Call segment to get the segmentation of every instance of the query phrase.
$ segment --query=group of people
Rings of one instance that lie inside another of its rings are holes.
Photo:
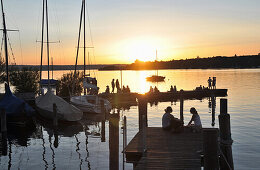
[[[170,131],[174,133],[178,133],[182,132],[184,128],[184,124],[183,121],[177,118],[176,118],[171,114],[173,110],[172,109],[170,106],[165,109],[165,112],[162,118],[162,128],[167,131]],[[200,132],[202,128],[202,126],[201,122],[200,117],[197,111],[193,106],[190,110],[191,115],[192,113],[192,117],[191,119],[187,125],[186,127],[190,128],[192,132]]]
[[[117,93],[129,93],[131,92],[129,87],[128,84],[125,88],[124,84],[121,90],[120,86],[119,81],[117,78],[115,82],[115,79],[112,79],[111,86],[112,88],[111,93],[115,93],[115,88],[117,89]],[[108,84],[106,87],[105,93],[110,93],[110,89]]]
[[[160,92],[157,87],[156,85],[154,88],[151,86],[150,85],[150,89],[148,93],[159,93]]]
[[[208,88],[211,89],[216,89],[216,77],[211,77],[213,78],[209,77],[208,82]]]

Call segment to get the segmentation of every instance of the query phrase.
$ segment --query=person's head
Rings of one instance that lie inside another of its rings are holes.
[[[169,105],[165,110],[166,113],[171,113],[172,111],[172,109]]]
[[[197,114],[197,112],[195,108],[193,106],[190,110],[190,113],[193,114]]]
[[[114,81],[114,79],[111,80]]]

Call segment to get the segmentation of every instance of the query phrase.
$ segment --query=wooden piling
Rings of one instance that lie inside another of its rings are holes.
[[[180,102],[180,119],[183,123],[184,119],[183,112],[184,104],[184,100],[182,96],[181,95]]]
[[[211,101],[212,105],[211,103],[212,113],[212,122],[211,124],[214,128],[215,124],[215,112],[216,104],[216,100],[214,95],[212,95],[211,97]]]
[[[140,97],[138,100],[138,104],[139,118],[139,130],[142,131],[144,125],[146,127],[148,126],[147,119],[147,102],[145,98],[144,97]]]
[[[7,126],[6,117],[6,113],[4,109],[2,109],[1,112],[1,131],[2,133],[6,133],[7,131]]]
[[[111,114],[109,120],[109,149],[110,153],[109,154],[109,165],[110,169],[117,170],[119,169],[119,114]]]
[[[58,120],[57,111],[57,107],[55,103],[53,103],[53,126],[56,127],[58,126]]]
[[[7,154],[8,149],[7,148],[7,126],[6,113],[4,109],[1,109],[1,151],[2,155],[6,156]]]
[[[227,99],[221,99],[220,102],[220,115],[218,116],[219,120],[220,138],[220,145],[221,151],[220,168],[224,170],[225,169],[234,169],[232,151],[232,145],[233,141],[231,137],[231,136],[230,115],[227,112]]]
[[[105,142],[106,141],[105,134],[105,120],[102,120],[101,125],[101,142]]]
[[[204,129],[203,132],[203,144],[204,162],[204,169],[207,170],[218,170],[219,168],[218,150],[218,130],[214,129]]]

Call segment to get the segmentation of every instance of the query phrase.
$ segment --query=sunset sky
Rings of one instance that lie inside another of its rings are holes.
[[[124,63],[132,63],[137,59],[146,61],[155,59],[156,48],[158,51],[158,60],[164,60],[194,58],[198,56],[203,57],[222,55],[231,56],[235,54],[239,55],[250,54],[256,54],[260,52],[260,0],[254,0],[159,0],[87,0],[92,36],[93,40],[95,59],[92,57],[93,49],[90,52],[92,63],[99,64]],[[40,43],[36,43],[41,37],[42,0],[3,0],[8,29],[19,29],[21,32],[8,32],[17,64],[40,64]],[[81,0],[49,0],[49,19],[50,41],[61,41],[61,43],[55,44],[51,44],[51,55],[54,59],[54,64],[75,64],[76,48],[81,4]],[[92,46],[90,39],[89,28],[88,26],[87,42],[88,46]],[[81,65],[83,59],[82,54],[79,59]],[[10,59],[13,63],[13,58],[10,53]],[[44,61],[46,65],[46,56]]]

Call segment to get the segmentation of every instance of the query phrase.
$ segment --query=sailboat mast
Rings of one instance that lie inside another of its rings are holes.
[[[83,20],[84,29],[83,27],[84,31],[84,80],[86,76],[86,27],[85,29],[86,25],[85,20],[86,14],[85,10],[86,12],[86,7],[85,0],[83,0],[84,6],[84,15],[83,13],[84,17],[83,18],[84,22]],[[86,90],[84,87],[84,95],[86,95]]]
[[[82,18],[83,12],[83,6],[84,8],[83,4],[84,5],[83,1],[85,0],[82,0],[82,4],[80,18],[80,23],[79,27],[78,40],[77,46],[76,59],[75,65],[74,76],[73,81],[74,79],[72,87],[72,94],[74,94],[75,81],[76,77],[77,65],[79,50],[80,41],[81,33]]]
[[[157,72],[156,70],[157,73],[156,74],[158,78],[158,68],[157,64],[158,66],[157,57],[157,49],[156,52],[156,64]]]
[[[45,0],[43,0],[43,6],[42,21],[42,30],[41,45],[41,57],[40,72],[40,82],[42,79],[42,69],[43,55],[43,51],[44,37],[44,27],[45,13]]]
[[[4,10],[3,5],[3,0],[1,0],[2,15],[3,19],[3,30],[4,42],[5,50],[6,66],[6,72],[7,80],[6,80],[9,87],[9,74],[8,70],[9,72],[8,65],[8,54],[7,39],[7,32],[5,18]]]
[[[47,0],[46,1],[46,24],[47,38],[47,52],[48,66],[48,91],[50,88],[50,82],[49,67],[49,37],[48,22],[48,11]]]

